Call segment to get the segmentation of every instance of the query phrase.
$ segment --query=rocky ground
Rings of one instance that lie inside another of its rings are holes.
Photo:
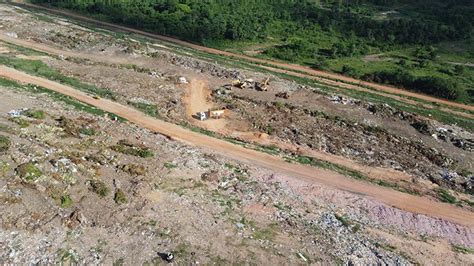
[[[473,194],[473,133],[454,126],[444,125],[416,115],[397,110],[387,105],[374,104],[338,95],[328,95],[323,91],[273,77],[268,92],[259,92],[252,88],[242,90],[234,88],[224,95],[215,95],[214,100],[218,106],[227,106],[232,112],[231,120],[226,124],[233,130],[232,125],[238,125],[238,129],[267,133],[272,137],[289,142],[296,146],[308,147],[314,150],[345,157],[369,166],[382,166],[409,173],[416,180],[429,180],[435,184],[469,194]],[[118,101],[135,104],[146,104],[156,106],[155,115],[178,124],[186,120],[183,102],[183,88],[176,84],[180,76],[205,80],[214,91],[221,91],[223,85],[230,84],[232,80],[250,78],[259,82],[267,76],[246,70],[236,70],[171,52],[169,47],[142,43],[137,41],[87,29],[59,19],[45,19],[43,15],[35,17],[30,14],[4,9],[1,22],[2,30],[20,38],[71,51],[95,55],[97,60],[81,60],[72,57],[43,59],[44,63],[63,74],[112,91]],[[281,97],[282,93],[290,98]]]
[[[441,246],[447,246],[443,258],[446,263],[469,259],[467,255],[457,254],[441,238],[447,238],[460,245],[472,244],[469,230],[421,216],[414,216],[357,196],[303,183],[295,183],[288,177],[216,157],[211,153],[180,144],[127,123],[100,116],[95,116],[51,100],[48,96],[13,91],[4,87],[1,91],[0,120],[1,135],[9,140],[0,157],[2,172],[0,183],[1,213],[0,260],[6,263],[49,263],[70,261],[88,264],[122,262],[127,264],[163,262],[159,253],[174,252],[176,263],[282,263],[303,264],[309,262],[332,263],[336,262],[401,264],[433,260],[404,245],[405,241],[431,254]]]
[[[156,264],[166,262],[159,256],[172,251],[176,264],[307,264],[351,264],[471,264],[474,242],[472,229],[420,215],[413,215],[360,196],[293,180],[289,177],[215,156],[211,152],[184,145],[125,122],[116,121],[102,114],[95,115],[52,100],[50,95],[19,91],[5,85],[0,87],[0,195],[1,202],[0,262],[8,264],[71,262],[86,264]],[[71,51],[95,56],[96,60],[63,56],[41,56],[0,42],[0,55],[10,58],[39,59],[48,67],[64,75],[105,90],[117,101],[135,106],[156,117],[177,123],[189,122],[182,99],[186,89],[178,78],[206,80],[213,92],[213,102],[232,111],[227,125],[238,124],[240,130],[270,134],[271,138],[294,145],[345,157],[369,166],[381,166],[407,173],[414,179],[409,182],[424,186],[419,180],[427,180],[437,186],[454,189],[464,201],[457,204],[472,209],[473,164],[472,133],[458,127],[445,125],[383,105],[376,105],[340,95],[328,95],[318,90],[273,77],[266,93],[252,89],[222,88],[236,79],[252,78],[260,81],[267,76],[247,70],[237,70],[172,52],[170,48],[148,44],[81,27],[64,20],[31,13],[0,4],[0,33]]]

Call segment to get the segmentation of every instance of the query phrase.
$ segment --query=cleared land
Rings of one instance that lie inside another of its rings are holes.
[[[329,86],[296,75],[310,75],[295,71],[287,75],[278,73],[282,68],[251,64],[244,60],[202,52],[182,46],[102,29],[63,18],[8,5],[0,5],[0,129],[0,198],[1,204],[0,260],[13,264],[41,263],[118,264],[156,264],[163,261],[162,252],[174,252],[176,264],[300,264],[308,262],[319,264],[470,264],[474,237],[472,183],[474,145],[471,112],[365,88],[368,92]],[[199,121],[193,115],[208,108],[227,109],[225,117],[218,120]],[[269,78],[268,91],[261,91],[255,84]],[[246,88],[230,85],[237,79],[251,84]]]
[[[246,149],[236,145],[187,130],[173,124],[148,117],[142,113],[131,108],[105,99],[96,99],[72,88],[41,78],[33,76],[2,66],[0,76],[16,80],[25,83],[35,84],[58,92],[99,108],[105,111],[113,113],[141,126],[182,142],[208,149],[225,156],[247,163],[253,164],[306,180],[310,180],[339,189],[373,197],[387,204],[407,211],[444,219],[474,228],[474,213],[462,210],[447,204],[433,202],[426,199],[375,186],[354,181],[328,171],[287,163],[283,160],[266,154]]]

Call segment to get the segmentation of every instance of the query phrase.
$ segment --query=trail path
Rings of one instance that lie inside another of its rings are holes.
[[[120,116],[139,126],[164,135],[176,140],[211,151],[217,154],[246,163],[271,170],[298,179],[317,183],[342,190],[367,196],[386,204],[409,212],[421,214],[442,219],[473,228],[474,224],[474,213],[449,204],[432,201],[428,199],[400,192],[368,183],[357,181],[329,171],[303,165],[287,163],[281,158],[257,151],[247,149],[241,146],[190,131],[177,125],[152,118],[130,107],[105,99],[95,99],[85,93],[64,85],[42,78],[30,75],[4,66],[0,66],[0,76],[25,83],[35,84],[74,98],[80,101]]]

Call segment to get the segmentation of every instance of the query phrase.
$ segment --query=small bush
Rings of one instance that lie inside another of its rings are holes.
[[[27,110],[24,114],[25,116],[36,119],[43,119],[45,118],[45,114],[44,111],[40,110]]]
[[[87,127],[83,127],[78,130],[79,134],[85,135],[88,136],[94,136],[96,134],[96,130],[92,128]]]
[[[457,253],[468,254],[474,254],[474,249],[473,249],[459,245],[452,244],[452,250]]]
[[[109,193],[109,189],[105,183],[99,180],[90,180],[90,190],[97,194],[102,198],[107,196]]]
[[[341,222],[343,226],[348,227],[352,224],[351,223],[349,220],[346,216],[342,216],[335,214],[335,218]]]
[[[61,200],[61,205],[59,205],[63,208],[67,208],[71,206],[73,202],[70,196],[71,195],[63,195],[60,200]]]
[[[111,147],[114,151],[126,154],[143,158],[149,158],[154,156],[154,153],[148,148],[141,145],[137,146],[125,140],[120,140],[117,145]]]
[[[279,102],[274,102],[274,106],[279,109],[283,109],[285,106],[286,105],[282,102],[277,101]]]
[[[42,173],[32,162],[28,162],[20,165],[16,168],[16,171],[20,177],[21,178],[27,181],[33,181],[41,177]]]
[[[441,188],[437,190],[438,198],[443,202],[449,203],[451,204],[455,204],[457,201],[456,197],[450,194],[450,192],[442,188]]]
[[[131,175],[135,175],[139,176],[142,175],[146,175],[147,171],[145,167],[143,165],[131,164],[125,164],[127,165],[123,165],[119,168],[125,172],[129,173]]]
[[[117,189],[114,196],[114,201],[118,204],[126,204],[128,201],[125,193],[121,189]]]
[[[353,233],[357,233],[359,230],[360,232],[361,226],[360,224],[357,224],[352,227],[352,231]]]
[[[171,162],[165,162],[164,165],[164,167],[168,169],[172,169],[177,168],[177,165],[176,165]]]
[[[10,141],[9,137],[1,135],[0,136],[0,153],[4,153],[4,152],[8,151],[11,145],[11,141]]]
[[[30,126],[30,122],[25,119],[21,117],[13,117],[15,118],[10,118],[9,120],[17,124],[22,128],[26,128],[26,127]]]

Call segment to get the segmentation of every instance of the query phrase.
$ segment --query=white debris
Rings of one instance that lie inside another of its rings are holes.
[[[9,111],[8,114],[10,117],[15,118],[13,117],[18,117],[22,116],[22,115],[24,112],[30,110],[27,108],[21,108],[23,109],[18,109]]]
[[[178,81],[179,81],[180,84],[188,84],[188,82],[186,78],[184,77],[180,77]]]
[[[4,34],[7,35],[9,37],[14,38],[18,38],[18,37],[17,33],[13,32],[8,32]]]
[[[70,159],[66,158],[60,158],[60,159],[54,162],[53,163],[54,168],[51,170],[54,172],[76,173],[77,173],[77,168],[76,166]]]

